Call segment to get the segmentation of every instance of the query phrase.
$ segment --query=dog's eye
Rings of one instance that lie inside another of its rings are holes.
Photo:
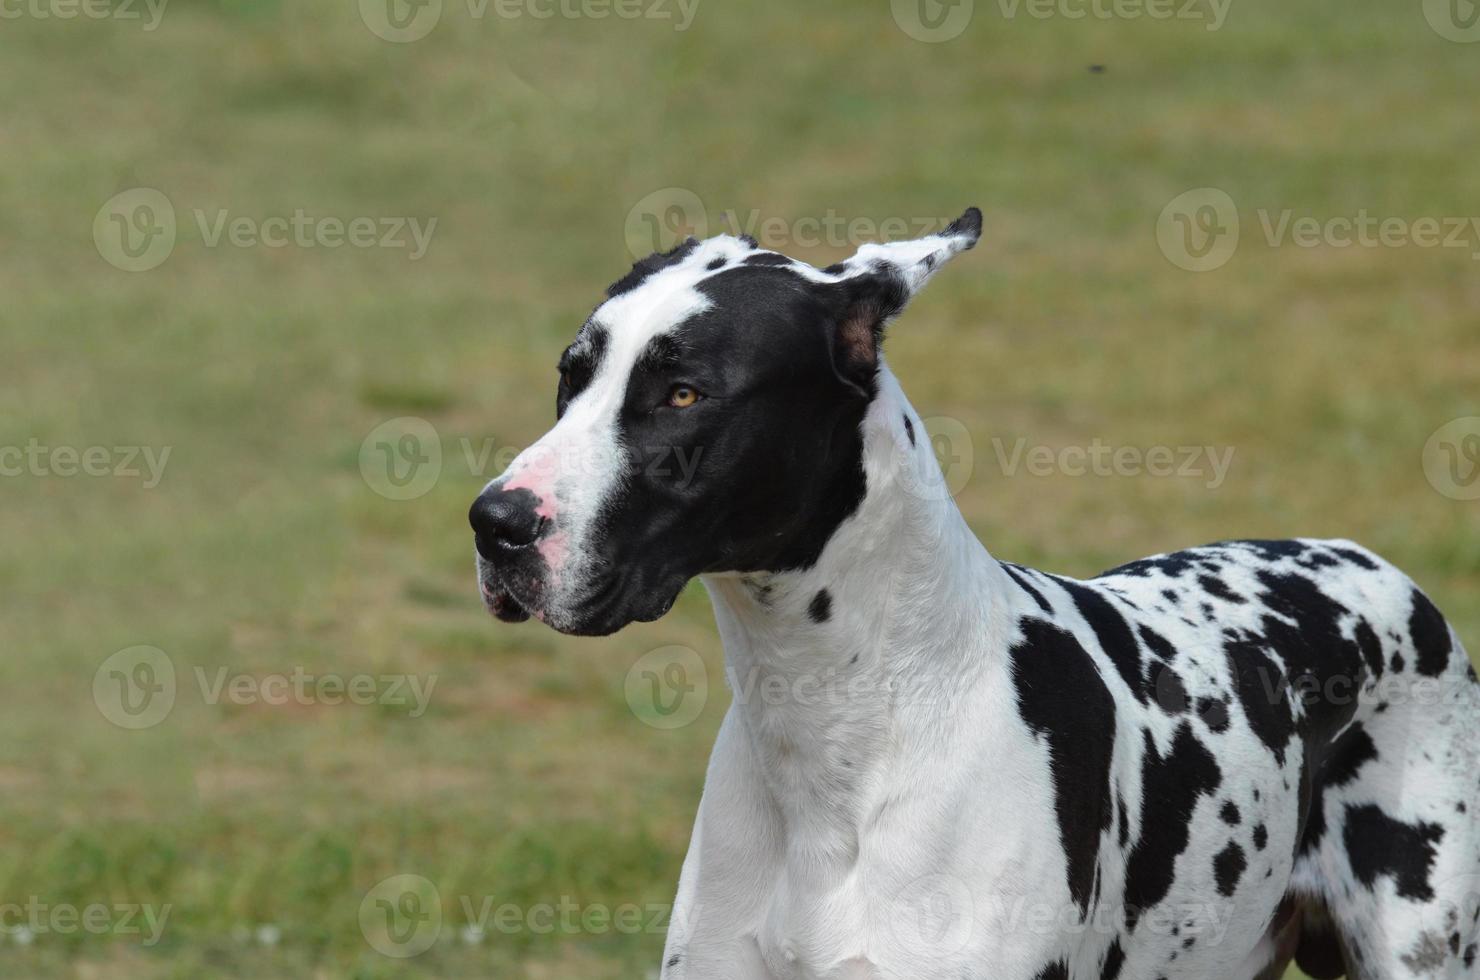
[[[669,407],[680,408],[690,407],[698,402],[702,397],[700,393],[690,385],[684,384],[678,384],[673,387],[669,393],[666,402]]]

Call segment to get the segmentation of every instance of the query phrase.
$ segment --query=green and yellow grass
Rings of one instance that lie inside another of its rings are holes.
[[[24,17],[0,21],[0,364],[0,445],[171,447],[164,479],[0,476],[6,708],[0,743],[0,902],[170,904],[173,913],[157,947],[123,936],[0,934],[7,977],[641,978],[657,961],[662,935],[496,933],[468,944],[461,896],[498,905],[666,903],[671,897],[724,695],[719,646],[697,585],[665,620],[594,641],[490,622],[475,591],[465,510],[494,467],[476,465],[480,448],[526,445],[551,421],[555,358],[607,284],[627,269],[627,213],[654,190],[688,188],[717,216],[947,218],[976,203],[988,213],[983,245],[942,274],[892,332],[889,359],[923,415],[958,418],[973,436],[975,470],[958,502],[994,554],[1085,575],[1135,556],[1230,536],[1349,535],[1409,569],[1480,649],[1480,505],[1439,495],[1420,466],[1425,440],[1449,419],[1480,414],[1480,275],[1469,249],[1272,247],[1261,237],[1259,209],[1317,216],[1466,216],[1480,209],[1473,47],[1443,40],[1414,3],[1232,4],[1227,23],[1014,17],[983,1],[962,38],[924,45],[897,29],[887,2],[703,3],[687,33],[661,21],[475,18],[457,1],[424,41],[392,45],[369,32],[351,1],[175,0],[154,32],[127,21]],[[431,250],[207,247],[192,214],[436,217]],[[412,674],[437,681],[425,715],[393,706],[207,705],[195,688],[194,667],[212,673]],[[1228,480],[1004,475],[992,444],[1217,446],[1235,452]],[[446,940],[414,960],[387,959],[368,947],[356,918],[366,889],[397,872],[425,875],[444,895]],[[1234,197],[1244,224],[1240,250],[1216,272],[1183,272],[1157,250],[1157,214],[1180,192],[1212,185]],[[175,711],[147,731],[115,728],[93,704],[93,673],[112,652],[145,643],[168,653],[182,681]],[[635,719],[623,696],[626,671],[648,649],[689,645],[708,664],[712,697],[693,726],[662,732]],[[162,190],[180,217],[176,249],[159,269],[129,274],[104,263],[92,240],[93,216],[113,195],[136,186]],[[433,490],[411,502],[382,498],[360,476],[361,441],[384,420],[423,417],[440,433],[444,466]],[[847,250],[782,246],[822,264]]]

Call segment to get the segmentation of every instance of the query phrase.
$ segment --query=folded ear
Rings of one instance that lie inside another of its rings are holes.
[[[836,285],[839,291],[839,310],[833,327],[832,348],[839,375],[871,397],[883,333],[888,322],[905,308],[910,300],[948,259],[975,246],[982,232],[982,213],[973,206],[943,231],[920,239],[902,242],[864,244],[853,257],[824,271],[841,276]]]

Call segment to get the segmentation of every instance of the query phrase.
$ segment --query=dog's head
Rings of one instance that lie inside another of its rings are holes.
[[[564,633],[599,635],[664,615],[688,580],[702,573],[784,571],[811,567],[838,526],[857,508],[866,493],[862,423],[877,388],[883,328],[948,258],[977,244],[982,216],[974,207],[941,233],[913,241],[865,245],[847,261],[822,270],[757,247],[751,239],[723,236],[701,243],[692,238],[668,253],[651,255],[611,287],[560,360],[556,425],[486,487],[471,508],[481,590],[488,607],[500,619],[517,623],[532,614]]]

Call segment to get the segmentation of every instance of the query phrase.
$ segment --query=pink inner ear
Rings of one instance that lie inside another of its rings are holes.
[[[838,353],[846,365],[859,368],[870,368],[876,363],[877,358],[875,325],[879,320],[870,307],[864,305],[855,308],[839,325],[837,335]]]

